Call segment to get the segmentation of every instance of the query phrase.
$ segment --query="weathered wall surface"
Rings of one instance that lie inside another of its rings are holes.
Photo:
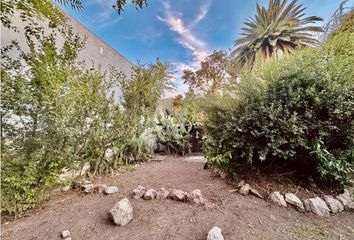
[[[78,34],[82,37],[86,37],[86,45],[84,49],[80,52],[79,59],[85,61],[88,68],[92,68],[92,64],[96,67],[100,66],[103,71],[107,70],[110,65],[123,72],[128,76],[130,76],[132,70],[133,64],[127,59],[105,42],[79,22],[72,17],[67,15],[68,19],[67,24],[72,26],[74,32]],[[25,50],[27,47],[23,29],[23,23],[17,15],[13,19],[13,24],[17,27],[19,31],[17,32],[14,31],[1,26],[1,47],[5,46],[13,40],[19,42],[20,47]],[[43,21],[41,25],[45,28],[47,32],[51,32],[47,26],[46,22]],[[57,41],[59,45],[64,42],[63,41],[62,37],[58,36]],[[120,94],[120,89],[114,89],[117,94],[116,99],[117,102]],[[17,53],[13,53],[14,55]]]
[[[101,39],[95,34],[93,33],[80,23],[73,18],[68,15],[68,22],[73,28],[75,32],[82,36],[87,36],[85,49],[80,53],[80,58],[88,63],[88,65],[93,61],[95,65],[101,65],[103,69],[107,69],[108,66],[111,65],[118,69],[122,71],[127,75],[130,75],[133,65],[130,61],[123,56],[117,51],[108,44]]]

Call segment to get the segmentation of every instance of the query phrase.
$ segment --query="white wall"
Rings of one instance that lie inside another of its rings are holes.
[[[79,56],[79,60],[85,61],[88,68],[92,67],[92,62],[96,68],[100,65],[103,71],[107,70],[110,65],[123,72],[129,77],[131,73],[133,65],[128,59],[123,56],[109,45],[71,16],[67,15],[68,19],[67,24],[72,25],[73,31],[83,37],[86,36],[86,45],[84,49],[80,52]],[[14,26],[18,27],[18,32],[6,28],[1,25],[1,47],[5,46],[13,40],[17,41],[22,49],[26,50],[27,46],[26,44],[26,40],[24,36],[24,24],[19,17],[19,15],[15,15],[12,20]],[[50,31],[46,22],[38,20],[46,31]],[[118,100],[120,93],[120,89],[115,89],[116,95],[116,100]],[[63,43],[62,37],[58,34],[58,39],[57,37],[58,44]],[[12,54],[16,54],[14,51]]]

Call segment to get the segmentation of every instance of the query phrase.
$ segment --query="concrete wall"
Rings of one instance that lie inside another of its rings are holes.
[[[123,71],[127,76],[131,75],[133,65],[130,61],[88,29],[83,25],[72,17],[67,14],[68,20],[67,24],[72,26],[74,32],[78,34],[83,37],[86,36],[86,45],[84,49],[80,52],[79,56],[79,60],[85,61],[88,68],[91,68],[93,63],[95,67],[101,66],[101,68],[103,71],[107,70],[110,65],[114,67],[119,70]],[[28,49],[24,35],[23,26],[24,28],[24,23],[20,19],[18,15],[15,15],[13,19],[13,25],[17,27],[19,31],[17,32],[14,31],[1,26],[1,47],[5,46],[13,40],[16,40],[24,51],[25,50]],[[41,25],[44,27],[45,31],[50,32],[48,25],[46,21],[41,21]],[[57,41],[60,46],[63,42],[62,36],[58,35]],[[117,92],[116,100],[117,102],[120,94],[120,89],[115,89],[116,94]],[[17,53],[13,52],[14,56]]]
[[[75,32],[83,36],[87,36],[85,49],[80,53],[80,59],[85,60],[89,64],[92,60],[95,65],[101,65],[103,69],[107,69],[108,66],[111,65],[118,69],[123,71],[126,75],[130,76],[132,70],[133,64],[126,58],[108,44],[101,39],[95,34],[89,30],[79,22],[72,17],[68,15],[68,24],[72,26]]]

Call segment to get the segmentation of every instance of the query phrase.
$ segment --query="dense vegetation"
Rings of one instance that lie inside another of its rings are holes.
[[[165,152],[168,154],[174,153],[184,155],[191,152],[191,143],[192,133],[195,128],[198,127],[198,118],[199,108],[197,104],[195,103],[195,99],[190,97],[182,98],[181,99],[177,96],[174,102],[174,107],[163,109],[162,111],[158,112],[154,122],[153,133],[156,134],[157,142],[166,148]]]
[[[210,101],[206,109],[207,120],[205,124],[205,151],[208,157],[209,163],[221,168],[231,175],[246,169],[250,170],[273,171],[277,168],[295,169],[299,174],[316,179],[342,185],[348,183],[348,177],[354,173],[354,68],[354,32],[338,34],[332,38],[323,46],[319,48],[298,50],[294,55],[278,60],[273,60],[264,65],[258,67],[251,72],[245,71],[242,76],[236,92],[217,97],[215,101]]]
[[[130,78],[114,69],[104,73],[98,67],[90,69],[77,59],[79,52],[84,46],[84,40],[65,27],[60,31],[65,41],[62,47],[57,46],[55,33],[46,36],[34,37],[28,41],[29,51],[22,51],[15,43],[2,49],[1,88],[1,152],[2,158],[1,193],[2,212],[17,213],[29,208],[39,200],[42,190],[56,181],[63,168],[80,169],[86,162],[90,163],[92,174],[101,174],[114,171],[123,164],[146,159],[152,150],[145,139],[149,134],[146,127],[155,110],[155,103],[169,82],[168,66],[158,61],[145,66],[141,65],[136,66]],[[10,58],[8,52],[17,50],[19,55],[16,59]],[[120,101],[113,90],[118,87],[122,90]],[[105,156],[108,150],[112,153],[110,157]]]
[[[16,214],[32,207],[45,196],[45,190],[55,184],[63,169],[80,170],[84,164],[89,163],[93,175],[115,172],[122,165],[146,160],[152,152],[155,143],[163,145],[166,153],[187,154],[191,149],[190,140],[197,123],[204,122],[204,150],[209,164],[221,169],[233,177],[242,172],[259,171],[263,172],[294,171],[303,177],[342,186],[348,183],[354,172],[354,51],[353,12],[340,19],[341,24],[332,24],[325,36],[326,42],[316,48],[307,48],[303,46],[316,42],[306,31],[320,28],[304,27],[302,23],[311,23],[320,19],[315,17],[302,19],[303,8],[296,5],[296,0],[287,5],[285,1],[271,0],[269,10],[258,7],[259,22],[247,22],[248,32],[264,32],[265,24],[272,25],[271,31],[261,35],[249,34],[238,42],[246,54],[252,48],[251,55],[238,56],[234,62],[226,52],[215,51],[201,63],[200,68],[195,71],[185,70],[183,78],[191,89],[186,97],[176,96],[172,108],[156,113],[156,105],[164,90],[172,88],[170,65],[158,61],[144,65],[137,63],[130,77],[112,68],[108,71],[102,71],[98,65],[90,69],[77,59],[86,42],[63,25],[57,24],[63,21],[61,13],[51,2],[27,1],[4,1],[4,14],[1,20],[5,26],[12,27],[11,22],[7,22],[18,7],[23,7],[24,21],[37,22],[32,18],[34,13],[49,18],[49,23],[59,28],[49,35],[44,35],[36,27],[27,25],[26,37],[29,51],[22,51],[15,42],[2,48],[1,79],[1,155],[2,159],[1,192],[2,213]],[[73,8],[80,8],[81,1],[62,1],[58,3],[71,4]],[[56,40],[58,33],[64,38],[64,45],[57,45]],[[289,30],[289,23],[295,18],[296,31]],[[271,59],[272,51],[287,53]],[[18,57],[14,59],[9,57],[11,51],[18,51]],[[126,1],[117,0],[122,7],[116,9],[120,14]],[[147,1],[133,1],[140,9]],[[308,44],[298,43],[303,33]],[[257,53],[265,53],[265,59],[257,59]],[[276,35],[278,27],[285,30]],[[22,6],[22,2],[30,3]]]

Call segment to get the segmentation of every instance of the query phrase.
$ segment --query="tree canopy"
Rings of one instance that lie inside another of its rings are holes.
[[[190,91],[195,92],[199,92],[205,94],[212,94],[221,89],[225,81],[227,75],[227,71],[230,63],[226,53],[222,51],[215,51],[205,59],[205,60],[201,62],[201,68],[195,71],[191,70],[184,70],[183,77],[184,83],[188,85]]]

